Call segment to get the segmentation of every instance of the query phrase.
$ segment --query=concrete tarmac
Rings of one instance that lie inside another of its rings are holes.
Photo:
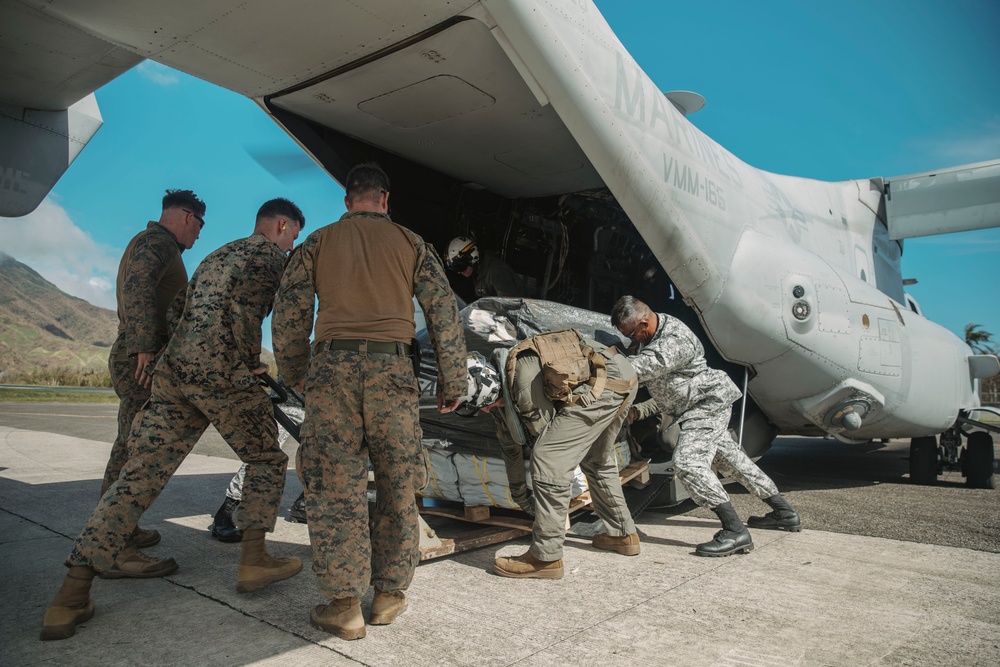
[[[44,612],[65,573],[62,563],[96,498],[110,446],[107,442],[0,425],[0,585],[5,603],[0,610],[0,665],[320,665],[994,665],[1000,662],[1000,554],[996,553],[997,492],[957,488],[953,480],[927,491],[941,504],[960,494],[966,506],[984,505],[986,525],[973,548],[924,543],[919,529],[897,539],[839,532],[831,505],[845,504],[840,513],[889,514],[878,505],[901,483],[858,480],[826,487],[804,474],[799,489],[780,470],[771,474],[802,512],[806,530],[796,534],[754,530],[754,553],[712,560],[691,555],[718,527],[702,510],[646,512],[637,519],[643,553],[633,558],[594,550],[585,538],[567,538],[565,579],[557,581],[509,580],[489,573],[494,556],[522,553],[526,539],[420,564],[409,592],[410,608],[390,626],[369,626],[367,639],[347,643],[311,627],[307,611],[323,601],[309,568],[295,578],[246,596],[235,592],[238,547],[211,540],[206,529],[238,461],[192,453],[141,523],[163,532],[163,542],[149,553],[177,558],[181,568],[168,578],[147,580],[94,580],[96,615],[67,640],[41,643],[37,638]],[[275,555],[311,558],[306,527],[280,520],[269,546]],[[282,516],[301,489],[293,471],[288,474]],[[899,522],[931,527],[941,517],[913,514],[894,517]],[[746,494],[733,496],[742,515],[764,508]],[[868,505],[851,510],[851,489],[861,489]],[[962,530],[936,532],[931,542],[955,541]],[[880,518],[868,532],[885,531]],[[361,603],[367,615],[372,592]]]

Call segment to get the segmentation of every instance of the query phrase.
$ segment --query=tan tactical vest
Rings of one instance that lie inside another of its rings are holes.
[[[540,357],[545,393],[551,401],[572,405],[581,399],[573,391],[582,384],[590,385],[593,398],[598,399],[605,389],[621,394],[628,394],[634,384],[623,380],[608,380],[605,358],[594,346],[599,344],[583,340],[575,330],[563,330],[534,336],[519,343],[511,349],[507,358],[505,373],[509,388],[513,391],[514,369],[518,355],[529,350],[534,352]]]

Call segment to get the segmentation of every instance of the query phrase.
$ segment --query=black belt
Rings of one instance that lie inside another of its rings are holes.
[[[353,339],[334,339],[315,343],[314,350],[316,354],[329,350],[353,351],[363,353],[369,353],[390,354],[400,356],[410,356],[412,351],[411,344],[396,342],[384,342]]]

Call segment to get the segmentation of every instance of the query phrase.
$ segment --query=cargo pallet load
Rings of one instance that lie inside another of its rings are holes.
[[[420,516],[420,545],[421,561],[429,560],[523,537],[530,534],[532,526],[532,517],[524,511],[489,505],[470,505],[460,502],[417,496]],[[635,459],[619,472],[623,487],[644,488],[650,483],[648,461]],[[589,491],[584,491],[571,500],[569,510],[569,523],[592,508]]]

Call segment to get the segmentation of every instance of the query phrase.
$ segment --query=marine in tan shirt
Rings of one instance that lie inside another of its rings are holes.
[[[413,373],[410,344],[415,334],[413,296],[422,307],[439,366],[439,402],[449,412],[466,389],[465,342],[456,303],[436,252],[416,234],[388,219],[389,177],[375,165],[358,165],[347,175],[345,203],[349,211],[339,221],[313,232],[291,258],[278,293],[272,327],[278,371],[291,386],[305,382],[306,411],[297,466],[304,487],[315,571],[322,594],[331,601],[311,610],[312,624],[347,640],[366,636],[360,600],[371,583],[375,589],[370,623],[388,624],[407,606],[405,595],[420,556],[414,472],[421,461],[417,381]],[[370,534],[366,492],[369,458],[375,473],[377,501]],[[309,337],[317,298],[314,354],[310,354]]]

